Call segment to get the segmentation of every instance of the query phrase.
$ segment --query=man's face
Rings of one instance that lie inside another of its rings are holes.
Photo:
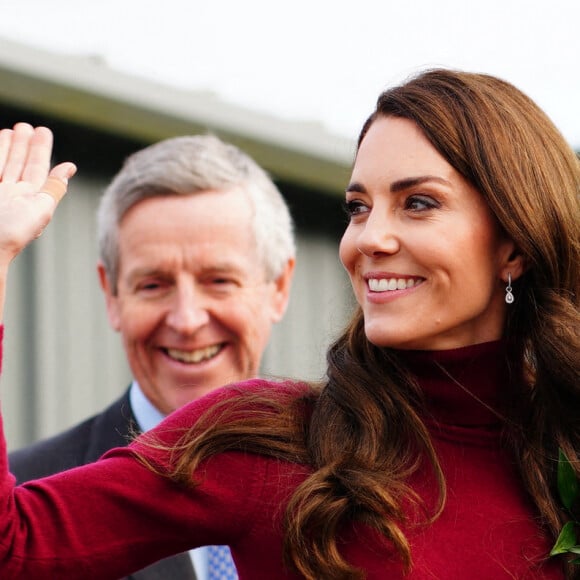
[[[252,225],[253,208],[248,196],[238,189],[224,191],[210,191],[184,196],[156,197],[139,202],[124,216],[119,229],[119,272],[116,296],[112,294],[110,282],[100,264],[99,273],[106,299],[109,320],[113,328],[120,332],[131,370],[144,393],[159,410],[166,414],[222,385],[256,376],[262,355],[268,341],[272,324],[280,320],[286,308],[294,262],[290,261],[278,280],[266,281],[263,263],[259,260]]]

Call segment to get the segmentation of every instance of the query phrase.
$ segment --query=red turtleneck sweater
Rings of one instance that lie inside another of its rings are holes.
[[[131,447],[111,451],[99,462],[14,488],[14,479],[8,474],[4,439],[0,451],[0,577],[4,579],[116,579],[172,553],[198,546],[203,541],[231,546],[241,580],[297,579],[282,566],[282,518],[288,497],[309,473],[309,467],[238,452],[223,453],[206,461],[197,473],[203,480],[197,489],[185,489],[151,472],[135,459]],[[455,383],[459,382],[487,405],[495,408],[507,381],[499,342],[438,353],[411,353],[407,355],[429,400],[429,428],[447,480],[448,492],[444,513],[432,524],[407,529],[415,566],[406,578],[415,579],[554,579],[563,577],[556,561],[544,562],[551,542],[543,535],[508,454],[503,450],[496,416]],[[349,562],[365,570],[368,580],[404,578],[397,556],[374,541],[374,533],[360,524],[345,530],[340,546]],[[172,414],[157,430],[166,441],[171,441],[218,398],[235,396],[235,391],[225,389],[195,402]],[[429,504],[439,493],[429,473],[420,473],[411,483]],[[245,383],[245,388],[301,392],[305,387],[297,383],[273,383],[257,379]],[[150,452],[156,461],[167,462],[162,452]]]

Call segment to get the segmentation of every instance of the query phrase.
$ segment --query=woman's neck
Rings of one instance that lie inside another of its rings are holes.
[[[463,426],[479,426],[497,424],[502,416],[505,396],[509,391],[510,377],[506,345],[503,341],[494,341],[455,349],[440,351],[399,351],[412,374],[416,379],[424,394],[429,415],[441,423]]]

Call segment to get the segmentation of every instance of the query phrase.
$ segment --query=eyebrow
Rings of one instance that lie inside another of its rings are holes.
[[[139,268],[129,271],[127,276],[127,280],[130,284],[136,281],[146,277],[163,275],[162,271],[157,268]]]
[[[151,276],[167,276],[168,269],[167,269],[162,266],[154,266],[150,267],[138,267],[128,273],[128,280],[132,281]],[[230,261],[225,261],[223,262],[215,263],[209,266],[204,267],[200,273],[204,274],[210,273],[215,274],[238,273],[240,269],[239,265]],[[172,274],[171,269],[169,269],[169,273],[171,275]]]
[[[391,193],[396,193],[429,182],[436,182],[448,186],[452,184],[449,181],[443,178],[431,175],[425,175],[427,176],[412,177],[399,180],[392,183],[389,188]],[[346,188],[345,192],[351,192],[368,193],[366,188],[361,182],[352,182]]]

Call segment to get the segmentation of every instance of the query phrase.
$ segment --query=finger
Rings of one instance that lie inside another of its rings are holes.
[[[2,182],[15,182],[20,181],[24,166],[28,157],[29,143],[34,133],[33,127],[26,123],[19,123],[14,126],[10,149],[7,158],[2,175]]]
[[[53,141],[53,136],[51,131],[45,127],[38,127],[34,129],[29,141],[27,157],[22,172],[22,179],[29,182],[38,187],[45,181],[49,172]]]
[[[68,181],[76,172],[76,167],[74,164],[67,162],[59,165],[54,168],[40,189],[40,193],[45,193],[51,196],[54,200],[56,204],[58,204],[67,191]]]
[[[12,129],[2,129],[0,132],[0,175],[1,177],[9,152],[13,133]]]
[[[48,177],[45,182],[41,188],[39,193],[45,193],[51,196],[55,200],[56,204],[58,204],[67,191],[67,183],[58,178],[54,177]]]
[[[77,168],[75,164],[71,162],[64,162],[54,167],[50,172],[50,177],[55,177],[62,180],[62,181],[66,182],[70,179],[76,174]]]

